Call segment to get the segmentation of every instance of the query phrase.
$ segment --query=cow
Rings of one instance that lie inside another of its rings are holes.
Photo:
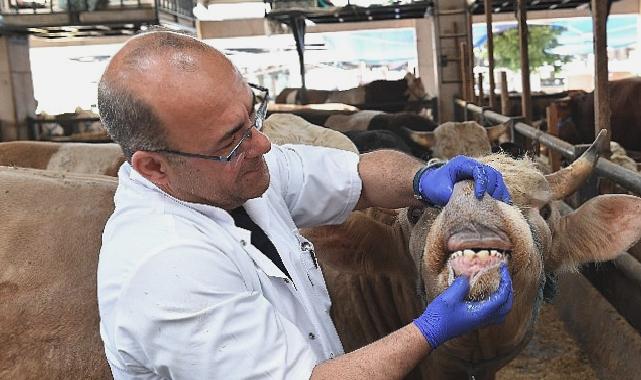
[[[31,169],[0,167],[0,297],[0,379],[111,379],[111,371],[105,358],[104,347],[100,339],[96,287],[96,271],[103,227],[114,209],[113,196],[118,182],[114,177],[65,173]]]
[[[99,335],[95,287],[95,278],[101,232],[108,217],[113,211],[113,197],[117,184],[115,178],[6,167],[0,169],[0,237],[0,303],[0,337],[4,347],[0,352],[0,378],[77,378],[108,379],[110,374]],[[443,226],[445,221],[457,221],[457,208],[450,204],[442,210],[413,208],[402,212],[400,219],[394,210],[371,209],[353,214],[349,222],[328,233],[324,226],[310,231],[333,239],[315,239],[334,304],[332,313],[345,347],[350,350],[417,316],[424,302],[415,289],[421,272],[424,284],[430,285],[434,282],[420,259],[422,226],[432,225]],[[548,192],[555,198],[571,191],[586,177],[586,160],[593,164],[594,148],[573,166],[550,177],[544,177],[526,164],[519,166],[509,159],[485,159],[491,165],[503,164],[516,206],[498,205],[486,197],[480,205],[482,210],[502,212],[513,218],[529,218],[534,232],[546,231],[541,216],[566,240],[584,227],[594,227],[592,239],[601,238],[604,229],[612,228],[612,223],[598,224],[600,214],[611,212],[610,216],[624,226],[605,239],[596,251],[626,249],[626,242],[637,239],[633,231],[641,231],[639,221],[627,214],[639,215],[638,198],[622,195],[607,196],[597,203],[587,203],[569,223],[564,223],[552,205],[548,210],[543,203]],[[569,242],[552,240],[554,250],[545,250],[552,238],[544,232],[542,242],[527,239],[526,231],[518,230],[519,235],[511,254],[510,263],[516,288],[523,283],[522,277],[536,268],[525,265],[520,247],[532,248],[540,243],[551,269],[559,265],[561,257],[552,253],[578,248]],[[470,212],[466,205],[470,202],[467,185],[461,183],[455,190],[458,207]],[[357,306],[372,306],[373,313],[379,305],[389,308],[382,318],[362,312]],[[354,280],[365,290],[352,301],[340,295],[349,293]],[[430,247],[438,231],[431,228],[427,240]],[[449,352],[446,345],[432,354],[431,358],[438,357],[439,352]],[[370,224],[364,229],[358,227],[358,217]],[[518,292],[517,299],[527,301],[527,293]],[[371,275],[380,276],[381,281],[369,281]],[[343,273],[337,277],[334,268],[339,268]],[[520,186],[520,181],[530,180],[526,186]],[[513,311],[508,320],[520,315]],[[532,185],[539,180],[540,190]],[[344,252],[335,251],[337,243]],[[564,226],[570,230],[559,230],[558,226]],[[430,223],[429,215],[436,216]],[[592,248],[589,244],[579,248]],[[423,256],[427,261],[431,253]]]
[[[369,109],[396,112],[405,110],[412,111],[421,111],[424,107],[423,102],[428,98],[421,80],[408,72],[402,80],[378,80],[350,89],[341,91],[288,88],[284,89],[275,99],[276,103],[304,104],[323,103],[341,103],[351,105],[363,109]]]
[[[440,125],[432,132],[411,131],[406,129],[404,131],[411,140],[425,149],[431,149],[434,158],[449,159],[457,155],[465,155],[473,157],[477,157],[485,155],[491,152],[492,146],[501,140],[508,130],[507,124],[502,124],[490,127],[484,127],[473,121],[466,122],[448,122]]]
[[[542,301],[554,296],[556,273],[575,270],[582,263],[612,259],[641,238],[641,198],[628,195],[601,195],[590,200],[568,215],[560,215],[559,201],[575,191],[590,175],[598,158],[598,152],[604,149],[604,134],[600,134],[592,146],[570,166],[545,176],[528,157],[515,159],[502,154],[483,156],[479,160],[501,171],[512,196],[513,204],[509,205],[486,196],[480,200],[475,198],[471,180],[455,184],[450,202],[443,208],[424,206],[400,210],[396,219],[355,211],[343,225],[303,229],[303,234],[314,244],[333,302],[331,313],[346,351],[357,349],[411,322],[434,297],[446,289],[458,275],[467,274],[472,279],[468,299],[483,299],[498,288],[500,264],[507,263],[512,277],[514,292],[513,308],[503,323],[485,327],[447,342],[434,351],[423,361],[414,375],[427,379],[493,379],[497,371],[512,360],[530,340]]]
[[[636,158],[641,158],[640,154],[629,151],[641,152],[641,110],[639,106],[641,99],[641,78],[629,78],[612,82],[608,83],[611,115],[611,140],[617,142]],[[587,144],[594,139],[595,124],[594,115],[594,92],[586,93],[578,92],[568,98],[571,117],[560,120],[558,127],[558,133],[560,138],[572,144]]]
[[[310,123],[300,117],[289,114],[273,114],[264,121],[262,132],[268,136],[271,142],[279,145],[286,144],[298,144],[313,145],[329,147],[358,153],[357,147],[342,133]]]
[[[104,144],[70,143],[22,141],[0,143],[0,166],[10,166],[66,172],[90,174],[98,174],[110,176],[116,176],[119,168],[125,160],[123,153],[118,144],[108,143]]]

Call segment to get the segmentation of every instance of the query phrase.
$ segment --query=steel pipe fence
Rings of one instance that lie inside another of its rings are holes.
[[[460,99],[455,99],[454,102],[456,112],[457,120],[462,121],[466,121],[471,119],[470,115],[474,115],[484,120],[494,123],[508,123],[512,130],[512,137],[515,142],[522,142],[524,138],[531,139],[534,143],[543,145],[570,160],[578,158],[585,149],[585,145],[573,145],[554,136],[533,127],[523,122],[520,117],[508,117],[495,112],[487,108],[476,105]],[[600,177],[605,178],[615,183],[623,188],[636,194],[641,196],[641,174],[622,167],[613,163],[609,160],[601,157],[598,161],[594,173]],[[579,203],[583,203],[586,199],[581,199]],[[591,191],[592,195],[597,191]]]

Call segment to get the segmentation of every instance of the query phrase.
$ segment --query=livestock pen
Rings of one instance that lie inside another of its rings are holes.
[[[555,308],[565,325],[582,347],[599,377],[610,379],[635,378],[641,370],[641,363],[630,359],[641,357],[641,310],[638,306],[641,302],[641,245],[637,244],[614,260],[596,265],[587,265],[581,268],[581,273],[565,275],[559,278],[560,291],[555,302]],[[457,120],[464,121],[475,119],[490,123],[509,123],[513,142],[525,148],[530,155],[539,156],[542,146],[572,162],[586,149],[586,145],[573,145],[529,125],[520,117],[507,117],[491,110],[456,98],[455,105]],[[599,178],[607,179],[637,195],[641,195],[641,175],[613,163],[606,158],[600,157],[590,180],[573,196],[566,199],[562,211],[566,214],[598,194],[597,182]]]

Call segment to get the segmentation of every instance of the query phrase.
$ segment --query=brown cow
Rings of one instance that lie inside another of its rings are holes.
[[[543,175],[528,157],[518,160],[499,154],[479,159],[502,172],[515,205],[504,204],[486,196],[481,200],[475,199],[471,181],[456,183],[450,203],[443,208],[411,208],[400,213],[398,220],[392,223],[388,218],[370,217],[356,211],[344,225],[307,229],[303,232],[315,244],[334,304],[332,314],[346,351],[356,349],[404,325],[420,314],[424,305],[445,289],[461,271],[472,274],[470,298],[483,298],[498,287],[500,262],[508,262],[514,286],[514,305],[504,324],[486,327],[447,342],[429,355],[419,368],[424,379],[438,379],[492,379],[500,368],[514,358],[530,339],[542,300],[553,287],[556,272],[575,269],[581,263],[612,259],[641,238],[641,198],[627,195],[603,195],[590,200],[572,214],[561,216],[557,202],[575,191],[590,174],[598,158],[597,146],[604,144],[602,134],[591,148],[571,166],[553,174]]]
[[[418,111],[422,109],[424,105],[417,103],[426,99],[427,95],[421,80],[408,72],[402,80],[377,80],[351,89],[340,91],[318,90],[308,89],[304,91],[298,88],[285,88],[275,99],[276,103],[304,104],[317,103],[341,103],[351,105],[363,109],[373,109],[391,112],[406,110]]]
[[[99,334],[99,321],[96,290],[96,271],[102,231],[107,219],[113,212],[113,195],[117,184],[115,178],[2,167],[0,171],[0,289],[0,379],[110,379],[111,375]]]
[[[628,151],[641,151],[641,107],[641,78],[630,78],[621,80],[609,82],[609,88],[611,119],[611,140],[619,143]],[[594,92],[589,93],[576,93],[570,96],[571,117],[560,122],[558,129],[560,138],[573,144],[590,143],[594,138],[595,125],[594,116]]]
[[[116,176],[119,168],[125,160],[121,148],[116,144],[63,143],[26,141],[15,141],[11,142],[0,143],[0,166],[9,166],[88,174],[99,174],[111,176]]]

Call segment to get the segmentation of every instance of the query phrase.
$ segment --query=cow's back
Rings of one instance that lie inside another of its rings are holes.
[[[0,172],[0,304],[0,379],[99,379],[111,377],[99,335],[99,319],[96,294],[96,271],[102,231],[107,219],[113,210],[113,195],[116,188],[116,179],[104,176],[84,176],[35,170],[1,167]]]
[[[620,143],[626,150],[641,151],[641,110],[639,106],[641,101],[641,78],[630,78],[621,80],[609,82],[609,86],[611,117],[611,140]],[[582,143],[587,144],[592,142],[595,137],[595,102],[594,92],[580,93],[572,95],[570,103],[572,118],[574,124],[567,127],[561,126],[559,133],[559,138],[574,144]]]
[[[119,168],[125,160],[121,149],[117,144],[109,143],[98,144],[84,143],[67,143],[24,141],[0,143],[0,166],[8,166],[87,174],[96,174],[116,176]]]

